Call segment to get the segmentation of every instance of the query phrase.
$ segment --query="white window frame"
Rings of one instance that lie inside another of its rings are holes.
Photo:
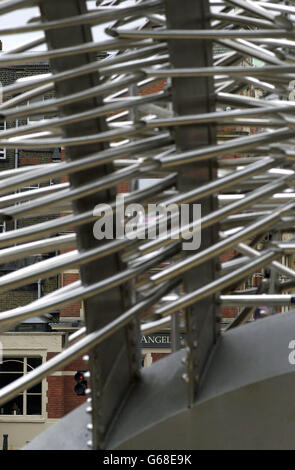
[[[32,117],[28,116],[27,119],[27,124],[30,125],[30,124],[33,125],[37,123],[38,122],[45,120],[45,116],[40,114],[40,118],[38,117],[39,115],[36,115]],[[44,96],[37,96],[37,97],[27,101],[27,106],[30,106],[30,104],[35,104],[39,102],[41,103],[39,104],[43,104],[45,100]]]
[[[0,158],[1,160],[5,160],[6,158],[6,148],[1,149],[0,147]],[[3,120],[2,122],[1,120],[1,124],[3,121],[4,126],[3,124],[3,129],[0,129],[0,138],[1,136],[1,130],[4,131],[6,130],[7,126],[7,124],[5,120]]]
[[[6,232],[6,223],[5,221],[1,223],[0,224],[0,233],[2,233]]]
[[[23,192],[31,190],[40,189],[40,184],[38,183],[33,183],[33,184],[20,188],[20,192]]]
[[[45,380],[41,380],[41,392],[33,394],[28,393],[26,389],[18,395],[23,395],[23,414],[3,414],[2,415],[0,411],[0,418],[9,419],[23,420],[32,419],[43,420],[45,415],[45,399],[44,399],[46,391],[45,388]],[[27,414],[27,395],[40,395],[41,399],[41,413],[32,415]],[[41,359],[41,365],[44,361],[43,355],[39,355],[29,354],[19,356],[15,354],[4,355],[3,362],[8,359],[12,357],[18,360],[23,362],[23,376],[28,372],[27,361],[28,358],[33,358],[33,357]],[[0,372],[0,373],[7,374],[7,372]],[[11,372],[12,375],[15,372]],[[0,408],[1,411],[1,405]]]

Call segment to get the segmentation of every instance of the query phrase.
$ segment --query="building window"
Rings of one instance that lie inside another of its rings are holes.
[[[29,124],[33,124],[37,122],[45,119],[43,114],[36,114],[29,116],[27,119],[27,123]],[[44,99],[44,97],[38,97],[40,96],[33,98],[29,101],[27,103],[28,106],[33,105],[39,104],[40,106],[43,105]]]
[[[42,380],[41,382],[20,394],[5,404],[0,407],[0,416],[7,415],[21,415],[23,416],[42,415]],[[1,365],[0,363],[0,388],[4,387],[42,364],[42,360],[41,357],[4,357]]]
[[[20,188],[20,192],[24,192],[32,190],[39,189],[40,187],[41,186],[37,183],[33,184]]]
[[[52,154],[52,159],[53,163],[57,163],[61,162],[61,148],[55,148]]]
[[[1,137],[1,132],[5,131],[6,129],[6,121],[0,121],[0,135]],[[6,149],[2,148],[0,148],[0,159],[5,159],[6,157]]]

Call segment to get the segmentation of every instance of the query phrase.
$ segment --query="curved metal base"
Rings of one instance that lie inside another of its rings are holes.
[[[224,333],[213,354],[200,389],[198,400],[191,409],[187,409],[187,386],[182,377],[184,366],[181,361],[185,356],[184,349],[143,370],[143,379],[135,388],[109,437],[108,448],[129,450],[146,449],[295,449],[295,366],[289,363],[289,344],[295,337],[295,315],[291,312],[270,317]],[[90,437],[86,435],[83,415],[85,411],[84,406],[69,415],[29,444],[25,449],[86,449],[86,441]],[[77,430],[77,435],[65,435],[64,429]]]

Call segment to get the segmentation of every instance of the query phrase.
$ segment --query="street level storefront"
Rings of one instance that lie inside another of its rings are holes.
[[[46,379],[18,395],[0,407],[0,449],[2,449],[4,436],[7,436],[9,450],[18,450],[65,415],[84,402],[87,397],[75,395],[74,390],[75,382],[74,378],[76,371],[85,369],[85,362],[80,358],[64,368],[57,370]],[[61,332],[31,332],[8,332],[0,335],[0,340],[3,350],[3,357],[0,364],[0,388],[4,387],[42,364],[63,350],[65,334]]]

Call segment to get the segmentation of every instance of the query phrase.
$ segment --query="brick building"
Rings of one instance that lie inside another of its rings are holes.
[[[86,370],[87,366],[82,358],[69,365],[64,369],[56,371],[53,375],[0,408],[0,450],[2,446],[3,435],[8,434],[8,448],[16,449],[20,448],[49,426],[85,401],[85,397],[76,395],[74,391],[75,382],[73,377],[78,370]],[[3,349],[3,361],[0,365],[0,388],[59,353],[63,348],[69,334],[80,328],[83,321],[83,313],[80,303],[50,314],[52,318],[36,317],[20,324],[12,331],[0,334],[0,344]],[[8,292],[0,294],[0,312],[9,310],[29,303],[36,299],[78,279],[78,271],[64,271],[57,275]],[[61,154],[60,149],[53,148],[45,151],[27,150],[0,150],[0,171],[27,166],[47,164],[60,160]],[[50,73],[49,65],[46,61],[38,63],[12,66],[0,69],[0,81],[4,87],[30,76]],[[51,214],[45,216],[39,215],[21,220],[1,224],[0,228],[1,232],[12,230],[39,222],[55,216]],[[21,267],[29,265],[43,259],[43,255],[35,255],[21,260],[0,265],[0,275],[6,274]],[[30,123],[26,120],[7,120],[0,123],[0,129],[8,129]],[[20,188],[21,192],[35,190],[38,186]],[[45,118],[40,115],[32,118],[32,123]],[[49,99],[53,96],[50,92],[44,95],[43,100]],[[5,97],[5,101],[11,99],[14,95]],[[51,182],[46,182],[39,186],[46,186]]]

